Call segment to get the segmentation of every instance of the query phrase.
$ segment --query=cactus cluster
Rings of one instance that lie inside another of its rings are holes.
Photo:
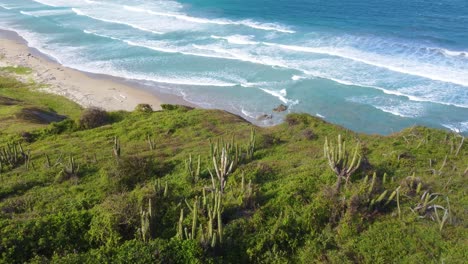
[[[209,168],[209,172],[212,180],[212,186],[215,190],[219,184],[219,189],[222,194],[226,186],[227,178],[234,170],[235,161],[226,148],[222,148],[221,155],[212,157],[214,173]],[[216,182],[214,175],[215,175],[218,180],[218,185]]]
[[[189,159],[185,160],[185,164],[187,172],[189,178],[192,183],[197,183],[199,179],[200,175],[201,167],[201,159],[200,154],[198,157],[196,167],[194,167],[194,164],[191,153],[188,158]]]
[[[450,220],[450,203],[448,197],[439,193],[431,193],[428,189],[422,193],[419,201],[411,210],[417,215],[421,218],[427,218],[437,222],[439,225],[439,230],[441,231],[448,220]],[[445,201],[445,206],[440,205],[435,203],[442,197]],[[439,214],[439,210],[444,213],[441,215]]]
[[[8,168],[12,169],[20,166],[24,164],[26,164],[29,169],[30,157],[30,153],[24,151],[22,145],[19,143],[11,143],[2,148],[0,148],[0,172],[7,169]]]
[[[378,174],[374,173],[370,182],[368,176],[366,176],[361,184],[361,190],[363,190],[365,194],[366,199],[365,200],[369,211],[380,210],[384,208],[392,202],[396,197],[397,199],[398,209],[399,207],[399,193],[400,187],[391,192],[385,189],[383,191],[379,191],[379,188],[377,188],[377,175]],[[387,180],[387,176],[385,173],[382,179],[382,183],[385,184]]]
[[[154,191],[155,197],[148,199],[148,205],[146,209],[142,206],[140,210],[140,226],[137,231],[138,234],[142,240],[142,241],[147,242],[155,237],[156,233],[157,222],[156,215],[156,209],[155,204],[158,199],[166,198],[168,195],[168,183],[162,184],[160,179],[156,179],[154,186]]]
[[[144,242],[148,242],[149,240],[153,238],[154,231],[155,225],[155,216],[153,212],[153,209],[152,198],[148,199],[148,209],[146,210],[142,207],[140,211],[140,220],[141,226],[138,230],[139,235],[140,234],[141,238]]]
[[[341,135],[338,135],[338,140],[336,145],[331,142],[330,143],[326,137],[324,147],[324,155],[327,159],[330,167],[337,176],[336,191],[339,192],[342,184],[342,180],[344,179],[347,185],[351,176],[360,166],[361,162],[361,155],[358,153],[360,146],[358,142],[356,146],[351,159],[350,158],[350,153],[346,149],[346,142],[342,140]]]
[[[164,187],[161,183],[161,180],[159,179],[158,178],[155,182],[154,187],[154,191],[157,197],[162,197],[166,198],[168,195],[168,184],[169,183],[165,182]]]
[[[44,162],[44,167],[49,169],[50,168],[56,167],[62,164],[62,162],[63,154],[60,154],[57,158],[53,164],[49,156],[50,155],[44,154],[45,161]]]
[[[186,227],[184,227],[184,223],[185,217],[183,208],[181,208],[176,237],[180,239],[187,239],[196,240],[204,247],[216,247],[218,244],[223,242],[222,204],[222,193],[218,190],[216,190],[207,196],[205,188],[203,191],[203,196],[200,198],[196,196],[192,206],[186,201],[187,208],[189,209],[191,217],[191,226],[190,230]]]
[[[78,177],[78,175],[80,167],[75,161],[74,157],[71,154],[69,157],[68,163],[63,166],[65,167],[61,170],[60,174],[67,179],[74,177]]]
[[[256,146],[256,134],[254,129],[252,127],[249,141],[245,148],[239,146],[239,144],[235,143],[234,137],[232,137],[230,142],[226,142],[223,140],[219,140],[214,144],[210,139],[210,155],[213,165],[212,169],[208,169],[212,180],[212,185],[213,189],[219,188],[220,192],[223,193],[226,186],[227,177],[237,169],[240,164],[253,160]],[[216,178],[218,183],[216,185]]]
[[[254,129],[252,127],[251,131],[250,138],[249,142],[247,146],[247,159],[249,160],[253,160],[254,156],[255,149],[256,145],[256,133]]]

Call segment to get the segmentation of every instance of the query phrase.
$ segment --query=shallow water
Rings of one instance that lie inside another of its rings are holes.
[[[263,0],[185,0],[181,1],[121,0],[35,0],[0,0],[0,27],[15,31],[28,41],[29,45],[52,57],[64,65],[90,72],[107,74],[136,80],[159,91],[180,95],[189,101],[206,108],[221,108],[239,114],[252,121],[264,113],[271,114],[273,108],[282,103],[289,106],[289,111],[310,113],[357,131],[373,133],[387,134],[415,124],[446,128],[468,134],[468,2],[464,0],[442,0],[435,3],[419,0],[398,1],[394,0],[371,1]],[[280,122],[284,114],[273,113],[273,118],[260,124],[268,125]]]

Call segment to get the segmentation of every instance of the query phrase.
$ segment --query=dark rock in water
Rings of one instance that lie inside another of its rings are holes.
[[[273,109],[273,111],[278,112],[283,112],[287,110],[289,108],[285,105],[281,104],[279,106]]]
[[[274,117],[270,114],[271,115],[266,114],[262,114],[264,115],[261,115],[257,117],[257,121],[261,121],[270,120]]]

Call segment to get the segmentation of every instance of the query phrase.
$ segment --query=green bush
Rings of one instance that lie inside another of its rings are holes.
[[[430,224],[412,223],[406,224],[396,219],[383,222],[377,222],[370,226],[362,235],[351,242],[348,246],[349,251],[355,252],[355,256],[359,262],[368,263],[440,263],[443,244],[443,238],[436,228]]]
[[[138,104],[135,108],[134,112],[135,111],[136,112],[149,113],[153,112],[153,111],[152,107],[148,104]]]
[[[79,124],[81,128],[86,129],[90,129],[99,127],[107,124],[111,121],[107,112],[99,108],[88,108],[83,111],[79,120]]]

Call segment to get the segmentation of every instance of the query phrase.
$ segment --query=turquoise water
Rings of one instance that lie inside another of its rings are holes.
[[[372,133],[388,134],[416,124],[449,129],[468,134],[468,0],[425,1],[421,0],[351,0],[347,1],[333,0],[324,1],[312,0],[183,0],[179,1],[121,0],[0,0],[0,28],[16,31],[32,46],[63,64],[80,70],[117,76],[135,80],[151,89],[182,96],[188,101],[203,107],[225,109],[262,125],[271,125],[282,121],[284,114],[272,113],[272,109],[281,103],[289,106],[288,111],[309,113],[357,131]],[[262,114],[273,114],[273,119],[259,122],[255,120]]]

